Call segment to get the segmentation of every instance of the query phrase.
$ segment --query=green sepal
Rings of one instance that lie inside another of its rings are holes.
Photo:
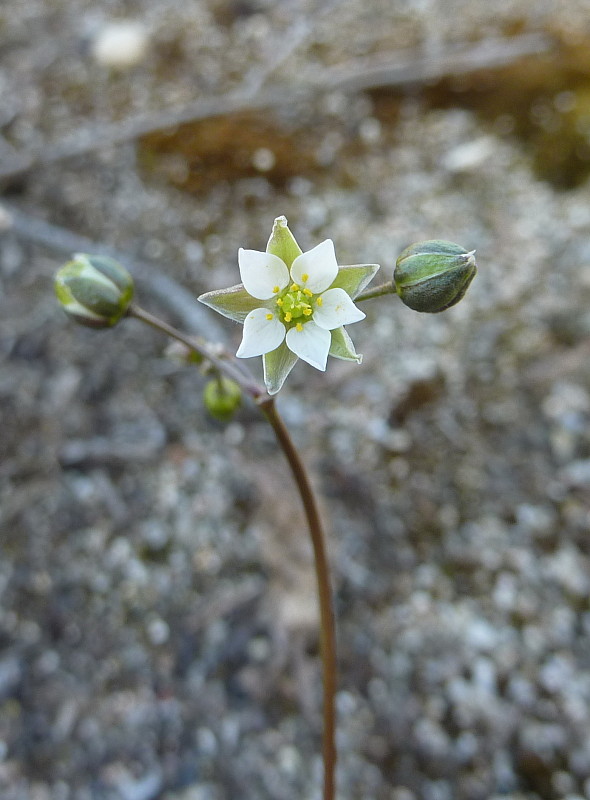
[[[107,256],[97,255],[76,254],[74,259],[87,259],[90,264],[103,275],[115,284],[121,292],[125,298],[133,291],[133,284],[131,276],[125,268],[115,260]]]
[[[370,264],[372,265],[357,265],[343,266],[339,267],[339,272],[330,288],[341,288],[354,300],[364,289],[368,285],[379,269],[379,265]]]
[[[289,270],[293,262],[302,252],[288,226],[286,217],[280,216],[275,219],[271,235],[267,244],[266,251],[281,258]]]
[[[243,323],[248,313],[257,308],[264,307],[269,307],[269,301],[261,300],[253,297],[247,293],[242,284],[239,284],[226,289],[210,291],[198,297],[198,300],[227,318],[240,323]]]
[[[67,286],[73,299],[99,317],[107,319],[118,319],[120,315],[120,301],[121,295],[116,286],[112,284],[109,286],[101,283],[93,284],[84,276],[69,278]]]
[[[285,380],[297,362],[298,358],[287,346],[284,341],[279,347],[263,356],[264,381],[269,394],[274,395],[280,390]]]
[[[330,356],[343,360],[356,362],[359,365],[362,361],[362,355],[356,353],[353,342],[343,326],[331,331],[331,343],[329,353]]]

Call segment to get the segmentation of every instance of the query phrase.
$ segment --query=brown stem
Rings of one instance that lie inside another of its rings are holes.
[[[335,768],[336,764],[335,729],[335,700],[337,676],[336,642],[333,605],[329,570],[323,528],[315,495],[305,467],[286,427],[276,408],[273,398],[248,375],[235,364],[232,356],[223,350],[215,349],[206,341],[184,334],[133,303],[128,310],[128,316],[136,318],[182,343],[211,362],[215,368],[237,382],[255,401],[273,429],[289,465],[303,504],[313,548],[316,573],[320,616],[320,652],[322,664],[323,688],[323,741],[324,787],[323,800],[335,800]]]
[[[336,643],[333,604],[328,563],[325,545],[325,538],[316,499],[305,467],[282,419],[277,412],[273,397],[258,403],[275,433],[278,441],[287,459],[303,503],[313,548],[317,582],[320,617],[320,648],[323,676],[323,742],[324,788],[323,800],[335,800],[335,768],[336,764],[335,731],[335,699],[337,675]]]

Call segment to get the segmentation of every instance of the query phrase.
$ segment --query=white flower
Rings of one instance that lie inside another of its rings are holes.
[[[242,284],[203,295],[198,299],[225,316],[244,324],[243,338],[236,355],[241,358],[263,355],[265,382],[270,394],[277,393],[299,357],[321,371],[325,370],[328,355],[360,363],[362,357],[356,353],[350,339],[343,326],[362,320],[366,315],[356,307],[353,300],[371,280],[379,267],[375,265],[338,266],[332,241],[328,239],[307,252],[302,253],[288,228],[285,217],[278,217],[275,222],[266,252],[239,249],[238,260]]]

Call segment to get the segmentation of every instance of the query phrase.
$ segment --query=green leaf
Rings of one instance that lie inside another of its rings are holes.
[[[279,347],[263,356],[264,381],[269,394],[274,395],[280,390],[285,380],[293,368],[298,358],[287,346],[284,341]]]
[[[260,300],[249,295],[244,288],[242,283],[225,289],[211,291],[198,297],[199,301],[226,317],[237,322],[243,323],[248,313],[256,308],[267,307],[268,301]]]
[[[353,299],[362,292],[364,288],[368,285],[376,273],[379,269],[379,265],[350,265],[350,266],[340,266],[338,274],[330,288],[342,288]]]
[[[297,256],[301,255],[302,251],[296,241],[288,226],[286,217],[282,216],[275,219],[272,232],[267,245],[266,251],[281,258],[289,269]]]
[[[329,355],[342,360],[353,361],[359,364],[362,362],[362,355],[356,353],[353,342],[343,326],[331,331],[331,343]]]

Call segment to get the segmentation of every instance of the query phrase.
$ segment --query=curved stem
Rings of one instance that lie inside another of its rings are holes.
[[[323,676],[323,730],[324,800],[335,800],[335,768],[336,762],[335,733],[335,701],[337,673],[336,643],[333,604],[328,563],[325,544],[325,538],[316,499],[305,467],[282,419],[277,412],[273,398],[259,402],[262,411],[274,431],[288,462],[303,503],[313,548],[317,582],[320,617],[320,650]]]
[[[323,745],[324,785],[323,800],[335,800],[335,768],[336,764],[335,729],[335,701],[337,674],[336,642],[333,605],[328,561],[325,544],[325,537],[316,498],[306,469],[271,396],[236,364],[232,355],[202,339],[185,334],[133,303],[126,314],[143,322],[177,340],[194,352],[209,360],[218,371],[233,379],[252,397],[271,426],[288,463],[303,504],[313,548],[317,583],[320,618],[320,651],[322,666],[323,698]]]

